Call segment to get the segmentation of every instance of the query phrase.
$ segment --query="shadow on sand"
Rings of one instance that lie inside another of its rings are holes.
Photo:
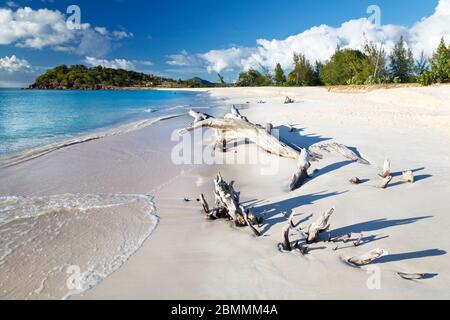
[[[340,228],[335,229],[330,232],[333,238],[342,236],[349,233],[354,233],[375,231],[387,228],[404,225],[411,224],[421,220],[426,219],[432,218],[432,216],[421,216],[423,217],[410,218],[394,220],[382,219],[378,219],[370,221],[360,223]]]
[[[427,249],[429,250],[418,251],[405,253],[391,254],[380,258],[375,262],[378,264],[386,263],[391,262],[396,262],[406,260],[425,258],[429,257],[445,255],[447,252],[443,250],[437,249]]]
[[[275,225],[279,223],[285,223],[287,220],[285,216],[274,217],[281,213],[285,213],[289,216],[295,208],[306,205],[312,204],[322,199],[323,199],[339,195],[348,191],[344,192],[333,192],[327,193],[323,192],[306,195],[302,195],[277,202],[259,206],[255,206],[253,209],[257,215],[261,214],[265,211],[266,217],[264,223],[265,225],[261,233],[262,234],[266,233],[269,230]],[[306,222],[309,218],[308,218],[301,222]]]
[[[295,128],[293,132],[290,132],[290,128],[286,126],[278,126],[273,128],[278,131],[280,140],[281,140],[289,144],[298,148],[308,148],[313,145],[321,142],[331,140],[331,138],[323,137],[319,135],[312,134],[302,135],[301,132],[304,131],[304,128]]]

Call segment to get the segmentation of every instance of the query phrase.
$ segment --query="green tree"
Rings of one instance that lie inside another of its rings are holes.
[[[313,86],[319,84],[319,80],[316,73],[314,68],[311,64],[306,58],[303,54],[294,53],[293,58],[294,63],[294,67],[293,71],[289,73],[288,77],[288,81],[290,85],[301,86]]]
[[[418,60],[416,61],[415,66],[415,72],[416,76],[420,76],[426,72],[429,68],[428,62],[423,51],[422,51],[420,56]]]
[[[432,56],[430,60],[431,72],[434,78],[436,83],[445,83],[450,81],[450,46],[447,48],[445,44],[444,38],[442,38],[438,47]]]
[[[320,77],[323,83],[327,85],[363,84],[371,75],[371,69],[367,67],[368,63],[367,56],[362,52],[358,50],[346,49],[337,49],[336,51],[328,63],[323,66],[320,73]]]
[[[391,79],[394,79],[394,82],[407,82],[412,81],[413,77],[414,67],[414,60],[413,55],[411,49],[407,49],[405,43],[403,36],[401,36],[399,40],[395,45],[393,50],[389,57],[390,61],[389,72]]]
[[[285,81],[287,80],[285,75],[284,71],[279,63],[277,63],[275,70],[275,78],[274,76],[275,84],[278,85],[282,85],[287,82]]]
[[[272,84],[271,74],[266,72],[262,73],[255,69],[251,68],[246,72],[242,72],[240,73],[236,82],[236,86],[244,87],[255,86],[253,87],[262,86],[268,86]]]
[[[383,48],[382,43],[378,48],[375,43],[366,39],[364,46],[364,50],[363,51],[367,58],[364,63],[365,72],[369,73],[372,77],[373,81],[376,81],[377,79],[385,77],[387,75],[386,68],[386,53]]]

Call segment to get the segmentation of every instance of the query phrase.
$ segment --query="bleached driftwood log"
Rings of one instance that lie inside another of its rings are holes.
[[[291,229],[291,225],[290,222],[283,228],[282,233],[282,238],[283,240],[281,244],[281,248],[285,251],[292,251],[292,247],[290,242],[289,235]]]
[[[287,104],[291,104],[295,102],[295,101],[287,96],[286,97],[285,102],[283,103]]]
[[[267,133],[265,129],[257,126],[247,121],[235,118],[227,118],[221,119],[213,118],[209,118],[204,120],[196,122],[190,126],[179,131],[180,134],[184,134],[191,131],[201,128],[211,128],[219,130],[220,134],[220,139],[225,141],[242,140],[248,139],[266,151],[279,156],[297,160],[299,158],[300,152],[271,135]]]
[[[390,162],[389,160],[385,160],[383,167],[383,171],[381,172],[380,177],[384,178],[388,178],[386,177],[390,176],[391,172]]]
[[[309,176],[307,171],[310,167],[310,154],[308,150],[304,149],[301,150],[300,156],[298,160],[297,170],[292,179],[290,185],[290,191],[293,191],[301,187],[305,181]]]
[[[330,238],[329,241],[330,242],[331,242],[335,243],[340,242],[346,243],[351,239],[352,235],[353,234],[349,233],[348,234],[338,237],[334,238]]]
[[[227,219],[234,222],[236,226],[242,227],[247,226],[253,231],[255,235],[260,236],[260,232],[254,227],[254,224],[262,224],[262,216],[259,220],[251,211],[245,209],[240,203],[240,193],[234,191],[233,182],[227,183],[219,173],[214,180],[215,191],[214,189],[216,208],[210,209],[202,193],[200,197],[204,210],[206,213],[208,218],[213,219]]]
[[[295,129],[293,125],[288,124],[287,126],[289,130],[289,132],[294,132]]]
[[[200,196],[200,200],[201,202],[205,213],[208,214],[210,213],[210,209],[208,204],[204,196],[204,194],[201,194]]]
[[[268,134],[272,134],[273,126],[271,123],[266,123],[264,126],[265,129]]]
[[[402,173],[403,180],[406,182],[413,183],[415,182],[415,178],[413,172],[411,171],[407,171]]]
[[[246,122],[249,122],[248,118],[244,116],[242,116],[239,110],[233,105],[231,108],[231,113],[228,114],[223,118],[228,119],[237,119],[242,120]]]
[[[391,176],[387,176],[387,177],[383,179],[379,186],[379,188],[385,189],[392,180],[394,178]]]
[[[197,122],[199,122],[213,117],[207,114],[198,112],[191,109],[189,112],[189,115],[194,118],[194,123]]]
[[[380,257],[388,255],[387,251],[383,249],[374,249],[366,254],[348,259],[347,262],[354,266],[358,267],[367,265],[380,258]]]
[[[420,280],[425,279],[426,275],[427,274],[415,273],[409,273],[397,272],[398,275],[402,278],[408,280]]]
[[[346,158],[357,162],[361,164],[369,165],[370,164],[367,160],[363,159],[360,157],[354,152],[347,147],[345,145],[334,142],[335,143],[326,144],[318,146],[321,150],[327,150],[327,148],[329,148],[338,153],[342,155]]]
[[[326,212],[315,222],[310,225],[307,232],[306,233],[308,237],[306,242],[309,244],[316,242],[319,237],[319,234],[324,231],[328,229],[330,226],[328,222],[330,218],[334,211],[334,208],[333,208]]]
[[[363,233],[360,233],[360,234],[357,239],[357,240],[353,242],[354,246],[357,247],[362,243],[363,237]]]

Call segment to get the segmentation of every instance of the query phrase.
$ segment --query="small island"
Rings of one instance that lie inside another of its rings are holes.
[[[187,87],[187,88],[210,87],[215,87],[216,84],[197,77],[186,80],[176,80],[144,73],[119,69],[108,68],[99,66],[89,68],[83,65],[75,65],[71,66],[61,65],[47,71],[43,74],[37,77],[34,84],[30,85],[28,89],[55,90],[106,90],[129,89],[174,88]]]

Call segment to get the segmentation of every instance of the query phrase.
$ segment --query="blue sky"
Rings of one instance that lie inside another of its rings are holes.
[[[0,85],[14,82],[25,83],[46,68],[61,64],[94,64],[115,65],[177,78],[187,78],[196,75],[215,81],[217,72],[223,73],[228,81],[232,81],[239,70],[254,66],[272,67],[277,56],[285,68],[289,68],[289,58],[293,51],[303,51],[311,59],[325,60],[331,48],[338,43],[344,46],[360,47],[362,34],[375,42],[385,41],[387,48],[401,34],[411,41],[411,45],[424,50],[424,41],[434,42],[442,36],[449,37],[449,29],[441,23],[450,16],[450,0],[441,0],[441,10],[437,10],[438,0],[417,1],[397,0],[350,0],[328,1],[284,0],[234,0],[158,1],[130,0],[93,1],[81,0],[18,0],[10,1],[0,0],[0,9],[15,16],[3,19],[0,11],[0,58],[5,67],[0,70]],[[68,5],[77,4],[81,10],[81,23],[86,24],[85,29],[74,35],[51,27],[68,16],[66,12]],[[372,30],[367,21],[370,15],[365,11],[373,3],[381,9],[381,26]],[[37,31],[29,27],[17,27],[19,19],[21,23],[42,24]],[[20,18],[16,13],[24,7],[32,8],[26,18]],[[422,18],[432,19],[430,23],[415,27]],[[47,19],[45,15],[56,12],[62,16]],[[327,25],[318,30],[310,28]],[[38,9],[49,9],[38,14]],[[257,43],[257,39],[265,40]]]

